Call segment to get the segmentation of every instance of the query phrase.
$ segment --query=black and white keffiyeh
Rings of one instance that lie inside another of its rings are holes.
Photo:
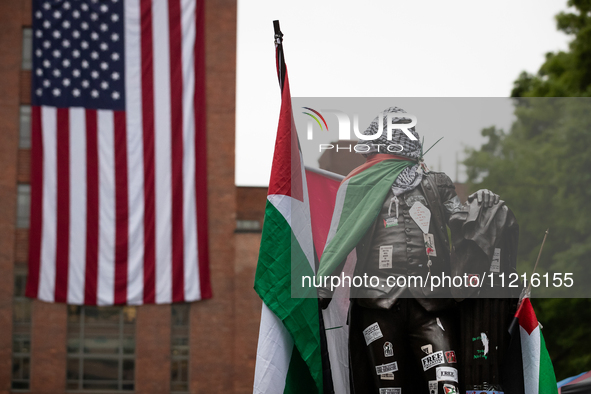
[[[395,113],[405,114],[406,111],[398,107],[389,107],[382,112],[382,122],[383,128],[379,137],[373,140],[359,140],[358,144],[362,145],[366,145],[369,149],[359,153],[366,156],[371,154],[380,153],[387,153],[405,157],[418,161],[421,154],[421,145],[419,140],[419,136],[414,127],[408,129],[417,139],[413,141],[400,129],[393,129],[391,141],[387,139],[387,121],[388,114]],[[379,116],[374,119],[363,133],[363,135],[376,135],[379,131]],[[412,119],[402,116],[392,118],[392,124],[407,124],[412,122]],[[387,150],[388,146],[392,147],[392,153]]]
[[[360,153],[366,156],[378,153],[385,153],[408,158],[417,162],[414,166],[405,168],[402,173],[398,176],[392,187],[394,195],[397,196],[418,186],[421,181],[423,173],[419,162],[422,150],[419,136],[414,127],[407,129],[416,137],[415,141],[411,140],[401,129],[393,129],[391,141],[387,139],[387,118],[389,113],[398,113],[402,114],[407,113],[402,108],[396,107],[389,107],[382,112],[383,117],[382,122],[383,128],[380,136],[372,141],[363,140],[359,140],[358,144],[366,145],[370,148]],[[379,117],[376,117],[370,124],[368,128],[362,133],[365,135],[376,135],[379,131]],[[398,117],[392,117],[392,124],[407,124],[412,122],[412,119],[402,116]],[[393,152],[389,152],[386,148],[393,145]]]

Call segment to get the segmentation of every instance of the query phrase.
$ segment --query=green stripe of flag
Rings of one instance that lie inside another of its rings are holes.
[[[293,352],[287,377],[286,392],[313,393],[322,393],[322,364],[320,350],[318,303],[316,298],[291,298],[291,282],[293,275],[300,284],[302,275],[310,276],[315,275],[289,224],[272,203],[267,200],[259,257],[255,278],[255,290],[273,313],[281,320],[293,339],[295,347]],[[292,391],[292,384],[298,382],[298,391]]]
[[[539,383],[539,394],[556,394],[558,393],[555,374],[551,359],[547,350],[544,338],[540,329],[540,360]]]
[[[331,239],[323,252],[317,276],[330,275],[334,270],[348,255],[356,246],[376,218],[387,195],[392,185],[400,173],[407,167],[414,165],[413,161],[391,159],[382,161],[345,181],[341,187],[346,187],[342,211],[335,236]]]

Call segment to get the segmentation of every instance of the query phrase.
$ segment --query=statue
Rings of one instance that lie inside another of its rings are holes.
[[[459,345],[459,310],[448,286],[432,288],[410,278],[427,278],[445,273],[451,275],[450,249],[447,226],[452,215],[461,211],[462,207],[451,179],[443,173],[428,171],[422,160],[422,147],[415,127],[408,129],[416,139],[411,138],[400,129],[392,129],[392,139],[387,138],[388,114],[394,124],[409,124],[411,119],[404,117],[405,110],[395,107],[385,109],[382,120],[375,118],[364,134],[369,135],[381,133],[380,137],[371,141],[359,141],[367,147],[363,153],[367,162],[351,172],[341,184],[327,244],[320,262],[318,276],[340,275],[347,256],[355,247],[357,255],[354,277],[377,278],[352,289],[349,313],[349,355],[351,392],[388,394],[409,393],[460,393],[460,379],[458,371]],[[499,203],[499,196],[487,190],[479,190],[468,198],[483,207],[491,207]],[[319,288],[320,305],[325,309],[332,298],[331,288]]]

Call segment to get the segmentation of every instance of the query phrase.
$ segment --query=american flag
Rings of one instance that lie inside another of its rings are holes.
[[[32,193],[27,296],[47,301],[92,305],[166,303],[192,301],[211,297],[208,262],[205,119],[204,6],[201,0],[33,0],[32,141],[31,183]]]

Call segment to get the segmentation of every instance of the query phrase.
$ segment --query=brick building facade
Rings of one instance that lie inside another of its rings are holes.
[[[246,393],[252,391],[256,346],[261,303],[252,289],[259,239],[253,217],[244,222],[251,230],[236,233],[237,189],[234,184],[234,128],[235,109],[236,43],[236,0],[206,0],[206,51],[209,227],[210,241],[210,264],[213,299],[189,304],[99,308],[47,303],[24,298],[24,286],[27,272],[29,188],[30,176],[30,118],[31,0],[12,0],[0,2],[0,383],[0,394],[16,392],[45,393],[83,392],[188,393]]]

